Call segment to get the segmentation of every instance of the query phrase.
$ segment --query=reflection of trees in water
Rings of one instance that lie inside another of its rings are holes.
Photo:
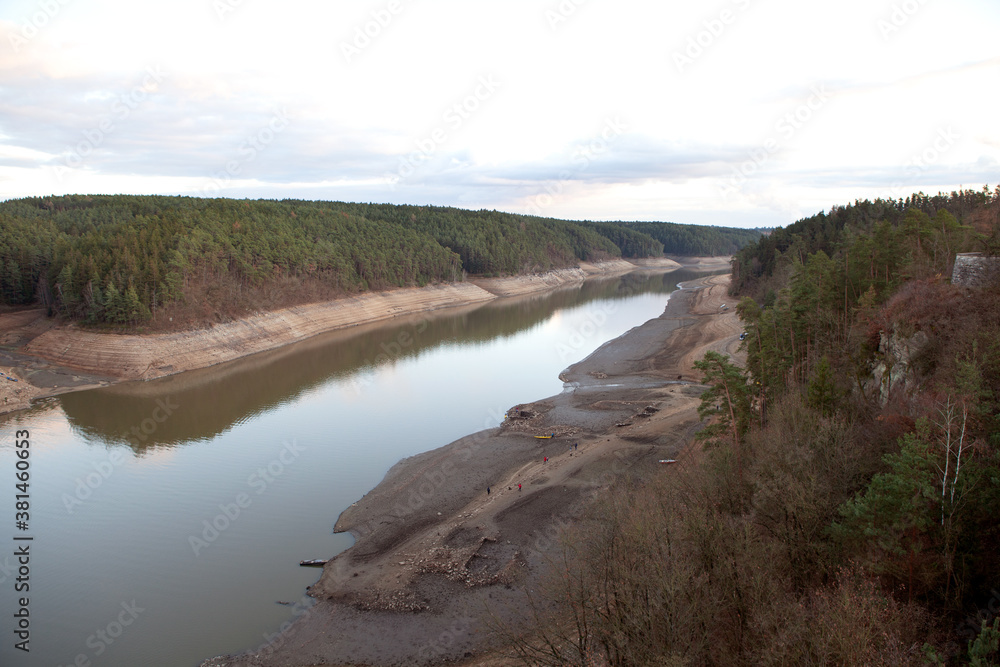
[[[35,400],[27,408],[4,414],[0,414],[0,428],[5,428],[13,432],[21,428],[21,424],[38,423],[49,418],[59,418],[58,413],[59,404],[57,399],[53,398]]]
[[[545,321],[556,311],[606,299],[622,299],[645,293],[670,293],[678,283],[705,274],[680,271],[669,273],[636,272],[615,278],[589,280],[577,286],[535,296],[496,300],[474,309],[412,316],[402,320],[335,332],[277,350],[210,368],[143,383],[124,384],[104,389],[67,394],[59,398],[71,425],[89,439],[126,444],[139,454],[151,447],[170,446],[211,438],[256,415],[290,401],[333,378],[351,378],[380,365],[415,356],[445,344],[479,343],[512,336]]]

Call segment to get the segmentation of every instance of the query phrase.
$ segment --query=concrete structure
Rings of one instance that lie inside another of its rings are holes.
[[[984,256],[978,253],[962,253],[956,255],[951,282],[956,285],[961,285],[969,287],[980,287],[997,283],[1000,279],[1000,257]]]

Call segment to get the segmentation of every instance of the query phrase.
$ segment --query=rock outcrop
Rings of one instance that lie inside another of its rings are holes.
[[[880,337],[879,352],[881,359],[873,369],[872,374],[873,381],[879,383],[877,388],[879,400],[882,405],[886,404],[892,391],[911,389],[916,376],[912,369],[914,362],[926,349],[930,342],[928,335],[922,331],[918,331],[911,336],[905,337],[897,333],[889,334],[882,332]]]
[[[955,285],[960,285],[968,287],[981,287],[1000,282],[1000,257],[985,256],[980,253],[961,253],[956,256],[951,282]]]

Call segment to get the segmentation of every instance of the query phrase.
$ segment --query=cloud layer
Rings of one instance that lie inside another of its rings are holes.
[[[996,4],[975,0],[848,1],[821,7],[784,0],[723,0],[713,6],[677,2],[570,0],[473,3],[455,0],[334,3],[262,0],[191,0],[137,5],[119,0],[14,0],[0,9],[0,198],[88,191],[250,197],[291,197],[452,205],[595,219],[641,219],[746,226],[786,224],[801,216],[858,198],[982,186],[1000,180],[1000,136],[994,118],[999,61],[992,48],[1000,19]]]

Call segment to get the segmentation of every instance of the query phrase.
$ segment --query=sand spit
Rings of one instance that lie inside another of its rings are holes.
[[[524,295],[547,291],[567,285],[578,283],[591,277],[621,275],[635,270],[641,265],[623,260],[613,260],[594,264],[582,263],[578,268],[560,269],[540,274],[534,274],[497,278],[474,279],[473,283],[495,295],[501,297]],[[668,270],[680,268],[680,264],[664,258],[665,264],[642,265],[642,268],[655,268]]]
[[[441,448],[399,461],[378,486],[339,515],[335,530],[352,532],[357,543],[327,564],[319,581],[308,590],[319,601],[268,645],[244,655],[216,657],[202,667],[349,665],[427,665],[454,662],[464,665],[506,665],[498,638],[490,631],[491,617],[515,626],[527,623],[525,590],[535,588],[558,554],[558,535],[569,526],[585,521],[588,505],[621,476],[671,473],[659,460],[688,458],[686,446],[699,424],[697,408],[703,387],[693,382],[696,350],[737,351],[741,327],[727,292],[729,276],[710,276],[690,283],[672,295],[663,315],[627,332],[561,374],[569,390],[539,402],[514,406],[501,427],[476,433]],[[540,440],[533,436],[554,432],[555,438]]]

